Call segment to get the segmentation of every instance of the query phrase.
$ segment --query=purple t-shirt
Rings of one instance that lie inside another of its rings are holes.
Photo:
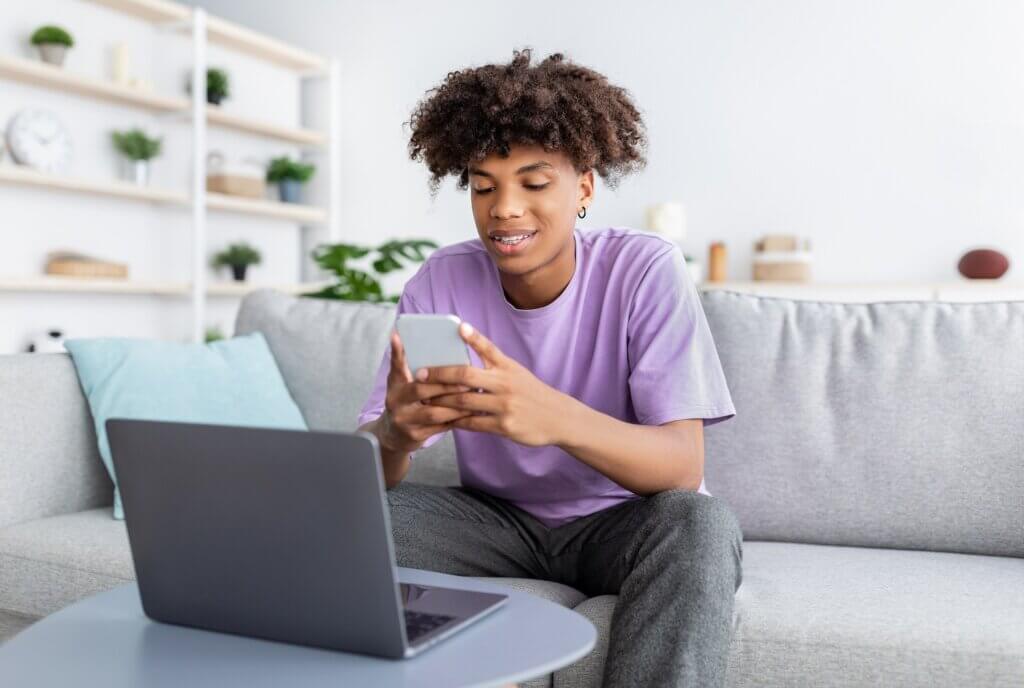
[[[637,229],[615,227],[595,230],[574,229],[576,268],[568,285],[554,301],[540,308],[520,309],[509,303],[500,282],[498,269],[479,237],[435,250],[406,283],[396,313],[452,313],[476,327],[504,353],[526,367],[541,381],[608,415],[627,422],[655,426],[679,419],[704,418],[704,426],[730,418],[736,412],[696,288],[689,275],[679,246],[655,234]],[[637,496],[557,446],[530,447],[490,433],[453,429],[461,482],[509,501],[553,528]],[[358,426],[377,418],[383,411],[391,351],[388,343],[377,372],[375,385],[358,418]],[[474,366],[483,367],[479,356],[471,348],[470,358]],[[428,438],[421,450],[440,440],[441,433]],[[710,496],[702,480],[699,491]]]

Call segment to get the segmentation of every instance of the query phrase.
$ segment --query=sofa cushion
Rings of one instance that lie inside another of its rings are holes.
[[[1024,363],[1024,301],[974,303],[900,302],[858,304],[803,301],[708,290],[701,297],[738,413],[731,422],[706,428],[705,476],[708,490],[728,503],[738,516],[746,539],[917,549],[1024,556]]]
[[[736,594],[728,686],[738,688],[769,686],[891,686],[931,688],[976,685],[1017,685],[1024,671],[1024,559],[936,552],[749,541],[743,544],[743,581]],[[599,686],[616,595],[587,599],[575,608],[597,626],[599,639],[594,651],[579,662],[555,672],[553,686]]]
[[[79,599],[134,579],[134,571],[124,521],[111,519],[108,507],[49,517],[14,525],[0,530],[0,609],[26,615],[45,616]]]
[[[3,474],[0,484],[0,528],[19,522],[111,504],[113,486],[99,457],[97,440],[87,402],[81,390],[72,360],[67,353],[0,355],[0,389],[3,395],[3,409],[0,413],[0,464]]]
[[[390,303],[380,304],[297,297],[272,290],[257,290],[247,295],[241,303],[235,325],[236,336],[260,330],[268,341],[288,388],[312,430],[351,432],[356,429],[356,421],[363,404],[371,392],[374,378],[395,320],[396,306]],[[417,453],[406,479],[426,484],[459,485],[452,433],[445,433],[441,440]]]
[[[734,614],[735,637],[730,658],[730,686],[791,685],[871,685],[942,686],[1011,684],[1024,670],[1024,559],[949,553],[746,541],[743,550],[744,581],[737,592]],[[110,519],[106,509],[40,519],[0,530],[0,609],[25,617],[40,617],[76,600],[135,578],[124,523]],[[597,686],[602,668],[615,595],[585,599],[581,592],[557,583],[519,579],[485,578],[574,608],[597,624],[600,636],[594,653],[554,674],[554,686]]]
[[[110,519],[107,510],[102,508],[32,521],[0,530],[0,609],[23,615],[44,616],[76,600],[135,578],[125,523]],[[585,599],[585,595],[571,587],[554,582],[517,578],[495,578],[482,577],[478,579],[534,594],[567,607],[573,607]]]
[[[492,584],[498,584],[516,591],[526,592],[569,608],[573,608],[586,599],[586,595],[570,586],[555,582],[525,578],[499,577],[471,577]]]

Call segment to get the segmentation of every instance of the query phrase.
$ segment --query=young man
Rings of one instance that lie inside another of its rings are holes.
[[[358,423],[379,438],[399,564],[463,575],[528,577],[562,582],[590,595],[618,594],[604,674],[604,686],[723,686],[732,632],[733,598],[742,580],[742,534],[733,512],[704,488],[703,427],[736,414],[700,302],[679,247],[653,234],[622,227],[582,231],[574,226],[594,200],[594,168],[609,180],[644,163],[642,121],[626,94],[594,71],[565,62],[559,53],[531,68],[527,49],[508,64],[455,72],[414,112],[411,153],[428,161],[433,193],[446,174],[459,174],[460,189],[469,187],[478,238],[436,250],[406,284],[396,311],[457,314],[474,364],[409,371],[400,339],[394,331]],[[462,487],[435,487],[402,482],[415,452],[431,445],[453,429]]]

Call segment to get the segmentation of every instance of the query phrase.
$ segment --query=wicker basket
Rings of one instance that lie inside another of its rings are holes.
[[[266,185],[264,179],[259,177],[226,173],[214,173],[207,176],[206,185],[207,191],[251,198],[264,198],[266,191]]]

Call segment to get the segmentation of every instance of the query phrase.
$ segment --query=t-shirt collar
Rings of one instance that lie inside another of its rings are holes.
[[[500,274],[494,260],[487,256],[492,268],[492,272],[497,282],[497,291],[509,314],[513,317],[519,319],[533,319],[546,317],[559,312],[564,309],[566,304],[571,301],[581,274],[581,242],[580,229],[573,227],[575,265],[573,274],[564,290],[550,303],[538,308],[528,309],[520,309],[509,302],[501,285]]]

